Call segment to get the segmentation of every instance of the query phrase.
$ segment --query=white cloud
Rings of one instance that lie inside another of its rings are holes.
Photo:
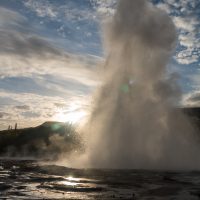
[[[200,51],[200,44],[199,46],[200,39],[193,33],[195,32],[189,32],[191,33],[184,34],[180,34],[179,39],[180,45],[185,48],[177,53],[177,57],[176,58],[179,63],[184,64],[189,64],[194,63],[199,61]]]
[[[169,5],[168,4],[160,3],[156,6],[160,9],[163,10],[167,13],[170,14],[171,10]]]
[[[182,64],[187,65],[197,62],[199,60],[199,56],[198,55],[184,56],[181,55],[185,53],[183,52],[181,54],[180,52],[176,58],[177,62],[178,60],[178,63]]]
[[[97,16],[100,16],[102,18],[106,18],[114,15],[114,14],[116,10],[117,0],[90,0],[91,3],[93,7],[96,11],[97,12]]]
[[[200,43],[199,36],[198,36],[200,24],[197,15],[194,10],[197,9],[197,6],[199,2],[198,0],[183,0],[179,1],[173,0],[165,0],[167,1],[158,2],[157,7],[163,10],[169,14],[171,16],[174,23],[177,28],[179,36],[179,46],[177,50],[177,56],[175,58],[178,63],[183,64],[191,64],[199,61],[200,51]],[[94,6],[99,13],[105,16],[112,16],[115,11],[117,1],[115,0],[91,0],[91,1],[94,5]],[[181,48],[181,46],[183,47],[185,48]]]
[[[195,30],[196,25],[198,25],[198,21],[193,17],[186,17],[176,16],[178,17],[173,17],[173,20],[177,28],[181,29],[185,31],[190,32]]]
[[[36,12],[36,14],[40,17],[45,17],[56,18],[58,14],[57,10],[47,1],[40,1],[28,0],[24,2],[24,5],[28,8]]]
[[[188,107],[200,107],[200,91],[197,90],[197,91],[192,92],[184,95],[181,103],[183,105],[181,106]]]
[[[60,5],[55,1],[52,3],[51,1],[45,0],[40,1],[36,0],[24,0],[24,5],[29,9],[36,13],[39,17],[48,17],[49,19],[56,20],[64,19],[69,21],[74,20],[95,20],[101,17],[105,18],[106,17],[113,16],[114,13],[116,9],[117,0],[88,0],[91,4],[93,8],[94,9],[90,9],[86,7],[81,7],[81,10],[78,6],[75,1],[69,1],[65,4]]]
[[[7,128],[8,123],[20,122],[19,127],[32,126],[37,125],[47,120],[55,120],[56,113],[60,112],[57,105],[61,104],[65,105],[62,112],[67,112],[67,109],[70,108],[72,101],[79,106],[79,109],[86,109],[85,99],[88,103],[88,94],[92,88],[97,86],[98,82],[96,78],[96,65],[101,59],[97,57],[89,55],[82,56],[68,53],[63,50],[56,47],[49,41],[37,35],[33,34],[28,31],[22,31],[16,27],[23,27],[25,20],[21,15],[11,11],[3,10],[0,14],[0,41],[1,45],[0,52],[0,119],[0,129]],[[13,19],[12,27],[9,23],[6,23],[6,19]],[[49,16],[54,17],[55,15],[48,13]],[[23,108],[30,108],[27,110],[21,109]]]
[[[46,17],[51,20],[62,21],[70,21],[91,20],[93,21],[99,19],[99,16],[102,19],[112,16],[116,10],[117,0],[90,0],[93,10],[86,6],[80,8],[76,1],[69,1],[62,5],[59,4],[55,1],[53,2],[46,0],[41,1],[37,0],[27,0],[23,2],[27,8],[31,10],[41,17]],[[193,63],[197,61],[197,56],[193,56],[194,51],[200,51],[200,48],[196,45],[200,43],[197,40],[197,35],[190,37],[190,33],[192,32],[198,33],[198,29],[199,21],[191,12],[191,7],[194,9],[198,2],[195,0],[190,1],[188,0],[177,1],[175,0],[167,0],[156,5],[165,11],[170,14],[176,26],[179,31],[179,35],[188,38],[183,40],[179,36],[179,45],[184,46],[184,49],[178,49],[177,56],[176,61],[181,64],[186,64]],[[63,38],[67,38],[67,34],[65,28],[64,24],[57,29],[58,34]],[[186,51],[191,52],[191,56],[181,57],[181,55],[186,53],[184,52]],[[86,32],[83,34],[87,37],[91,35],[90,33]],[[81,31],[80,26],[77,26],[77,31]],[[81,49],[83,48],[82,43],[79,43]],[[193,46],[192,52],[191,46]]]
[[[13,124],[18,121],[18,126],[21,127],[35,126],[40,124],[45,121],[54,120],[60,120],[56,117],[61,113],[64,114],[80,110],[87,113],[89,109],[90,105],[90,101],[87,96],[81,95],[72,96],[68,96],[68,98],[62,98],[57,96],[51,97],[46,96],[27,93],[19,93],[21,94],[7,92],[7,91],[0,90],[0,96],[6,97],[12,99],[16,99],[17,103],[10,105],[2,105],[0,109],[0,129],[6,129],[9,124]],[[58,104],[63,106],[58,108]],[[28,108],[28,110],[18,108]]]
[[[93,56],[84,57],[79,55],[74,55],[67,53],[63,50],[57,48],[48,41],[41,37],[17,29],[22,29],[27,21],[25,17],[16,12],[0,7],[0,41],[1,45],[0,52],[0,79],[16,77],[29,77],[30,79],[37,80],[37,85],[42,86],[49,91],[58,91],[55,96],[37,94],[22,92],[18,94],[3,90],[0,91],[0,96],[6,99],[11,98],[13,103],[1,104],[0,114],[1,120],[5,124],[2,126],[7,127],[7,120],[13,121],[20,120],[25,124],[40,123],[45,120],[50,119],[58,113],[58,104],[62,104],[66,106],[65,111],[71,106],[71,101],[82,103],[86,98],[85,88],[95,88],[100,81],[96,79],[95,65],[102,60]],[[200,42],[198,37],[199,29],[199,22],[188,8],[189,3],[194,9],[197,1],[183,0],[178,3],[174,0],[167,0],[163,3],[159,3],[158,7],[164,10],[171,15],[176,26],[180,31],[178,39],[180,44],[183,48],[176,54],[176,61],[182,64],[191,64],[199,61],[200,49]],[[51,1],[27,0],[23,1],[25,6],[37,14],[41,18],[48,18],[55,21],[64,20],[97,20],[98,16],[103,17],[113,16],[116,6],[117,0],[90,0],[93,9],[86,8],[82,9],[75,6],[75,2],[57,6],[57,1]],[[26,106],[30,108],[28,113],[12,106]],[[74,85],[75,81],[82,92],[75,91]],[[61,26],[57,31],[61,34],[64,34],[63,30],[65,26]],[[49,81],[44,77],[48,75],[51,77]],[[37,114],[38,122],[34,121]],[[175,10],[177,15],[172,15]],[[90,32],[87,32],[88,36],[90,36]],[[15,31],[12,30],[15,26]]]
[[[57,3],[57,1],[52,2],[47,0],[37,1],[39,0],[26,0],[25,2],[24,0],[24,5],[28,8],[34,12],[40,17],[48,17],[49,19],[58,21],[62,19],[70,21],[71,20],[82,20],[95,19],[94,13],[92,13],[92,11],[87,8],[77,8],[76,3],[77,2],[71,3],[73,2],[68,2],[65,4],[61,4]]]
[[[189,33],[185,35],[183,35],[183,34],[179,36],[179,40],[181,45],[187,47],[191,48],[197,44],[195,44],[196,42],[195,43],[196,38],[194,34],[195,33]]]
[[[60,79],[73,79],[86,85],[90,86],[90,85],[94,86],[96,81],[94,77],[95,71],[95,67],[100,58],[94,56],[86,55],[85,56],[69,54],[63,50],[56,47],[51,43],[47,40],[37,35],[32,34],[28,32],[22,32],[15,30],[11,27],[7,27],[6,24],[2,27],[0,27],[0,41],[1,45],[0,52],[0,78],[9,77],[16,77],[21,76],[35,78],[35,74],[42,75],[48,74],[55,76],[60,77]],[[17,24],[22,25],[20,19]],[[12,11],[10,15],[13,15]]]
[[[187,40],[180,41],[180,44],[186,47],[186,49],[181,51],[176,54],[176,58],[179,63],[184,64],[191,64],[199,61],[199,57],[200,53],[198,49],[197,50],[196,52],[195,49],[195,45],[196,44],[192,43],[196,41],[191,41],[191,40],[187,38]]]
[[[199,42],[200,44],[199,34],[198,36],[200,25],[198,15],[199,11],[197,6],[199,2],[198,0],[183,0],[179,1],[173,0],[167,0],[162,3],[158,3],[158,7],[164,10],[169,14],[170,14],[176,27],[177,27],[179,38],[178,36],[179,42],[178,40],[179,44],[175,58],[178,63],[183,64],[190,64],[198,62],[200,57],[200,47]]]

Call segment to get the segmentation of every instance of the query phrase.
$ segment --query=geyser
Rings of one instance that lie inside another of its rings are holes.
[[[199,145],[195,134],[195,130],[184,115],[175,106],[181,96],[181,92],[176,83],[176,76],[167,74],[166,66],[172,54],[176,44],[176,32],[175,27],[168,15],[144,0],[120,0],[115,14],[113,19],[106,27],[105,40],[107,55],[108,55],[105,63],[105,72],[103,80],[103,84],[94,100],[94,106],[89,120],[84,130],[86,137],[86,166],[92,167],[117,168],[169,169],[200,169],[199,155]]]

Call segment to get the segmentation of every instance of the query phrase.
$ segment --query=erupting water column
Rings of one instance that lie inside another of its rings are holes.
[[[85,129],[87,166],[94,167],[125,168],[171,169],[180,168],[199,168],[200,165],[198,157],[199,148],[197,144],[194,140],[195,134],[195,130],[181,112],[174,108],[182,94],[176,83],[175,76],[166,74],[166,66],[176,44],[176,32],[175,27],[170,18],[166,13],[154,7],[148,2],[144,0],[120,0],[118,6],[116,13],[112,21],[108,25],[106,29],[105,40],[107,55],[105,66],[105,73],[103,83],[94,102],[94,106],[89,120]]]

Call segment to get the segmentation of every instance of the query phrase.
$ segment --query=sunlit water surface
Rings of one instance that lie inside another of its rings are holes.
[[[144,200],[151,199],[164,199],[168,200],[170,199],[191,200],[200,199],[200,172],[192,171],[194,172],[161,171],[127,170],[96,170],[72,169],[60,166],[39,164],[38,162],[31,160],[0,160],[0,199],[81,199],[146,199]]]

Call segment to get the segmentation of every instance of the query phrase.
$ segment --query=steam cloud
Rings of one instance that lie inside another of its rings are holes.
[[[105,42],[108,56],[105,65],[105,73],[103,83],[93,104],[95,104],[88,123],[84,131],[86,132],[87,148],[86,153],[87,161],[87,165],[91,167],[119,168],[176,169],[195,169],[200,167],[200,163],[198,157],[199,149],[195,135],[195,130],[184,115],[175,106],[181,96],[181,92],[176,83],[176,76],[167,74],[166,66],[173,51],[176,44],[176,32],[175,27],[170,18],[164,13],[145,0],[120,0],[118,6],[117,11],[113,19],[107,26]]]

